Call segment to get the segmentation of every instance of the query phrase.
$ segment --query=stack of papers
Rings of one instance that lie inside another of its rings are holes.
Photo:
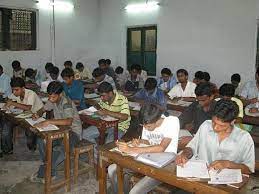
[[[115,118],[107,115],[105,116],[101,116],[100,118],[105,121],[115,121],[119,120]]]
[[[57,126],[53,125],[49,125],[46,127],[41,128],[37,127],[37,129],[40,131],[49,131],[58,130],[59,128]],[[36,120],[32,120],[31,118],[29,119],[25,119],[30,125],[34,127],[34,125],[43,121],[45,121],[45,119],[41,117],[42,118],[40,118]]]
[[[212,170],[209,172],[210,174],[211,181],[207,182],[210,184],[233,184],[240,183],[244,180],[242,180],[242,176],[241,169],[222,169],[218,174],[216,170]]]
[[[140,111],[141,107],[140,103],[134,102],[129,102],[129,107],[133,108],[131,109],[133,110]]]
[[[90,107],[87,109],[86,109],[79,111],[79,114],[82,114],[89,115],[89,116],[94,114],[97,110],[95,107],[92,106]]]

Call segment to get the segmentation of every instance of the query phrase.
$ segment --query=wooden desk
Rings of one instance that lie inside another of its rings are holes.
[[[259,126],[259,117],[254,117],[246,115],[244,115],[243,119],[243,123],[248,124],[255,125]]]
[[[19,119],[14,117],[17,115],[12,114],[8,114],[3,111],[0,111],[0,116],[16,125],[18,125],[22,127],[23,128],[31,130],[32,132],[36,134],[40,137],[46,140],[45,161],[45,182],[44,186],[45,194],[49,194],[53,191],[65,185],[66,191],[70,191],[70,157],[69,136],[69,129],[64,127],[60,128],[60,129],[55,131],[41,132],[35,128],[31,127],[24,119]],[[52,183],[51,176],[52,162],[52,142],[57,139],[59,139],[62,138],[63,140],[65,151],[65,179],[55,183]]]
[[[246,185],[239,190],[228,186],[220,185],[216,186],[207,184],[206,182],[197,182],[185,180],[183,179],[181,180],[176,177],[176,168],[174,163],[172,163],[167,166],[163,168],[155,168],[151,166],[146,165],[133,159],[132,157],[124,156],[118,153],[109,151],[110,149],[114,147],[114,142],[101,147],[99,153],[99,159],[100,157],[99,166],[99,193],[106,194],[106,180],[107,172],[106,170],[107,166],[113,163],[117,164],[118,186],[118,190],[120,194],[124,193],[123,192],[123,167],[139,173],[145,175],[149,176],[166,183],[172,185],[190,192],[193,192],[197,194],[212,194],[243,193],[254,193],[250,189],[258,183],[259,179],[258,177],[251,177]]]
[[[92,125],[97,127],[99,131],[100,135],[99,136],[99,145],[103,145],[105,142],[105,133],[108,128],[114,128],[114,141],[118,139],[118,124],[119,120],[113,121],[106,121],[99,118],[94,118],[88,115],[81,114],[79,115],[82,122],[88,125]]]

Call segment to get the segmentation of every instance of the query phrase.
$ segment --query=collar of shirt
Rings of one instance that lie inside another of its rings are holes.
[[[155,98],[157,93],[157,89],[156,87],[154,91],[150,96],[150,93],[145,90],[146,97],[147,96],[154,97]]]

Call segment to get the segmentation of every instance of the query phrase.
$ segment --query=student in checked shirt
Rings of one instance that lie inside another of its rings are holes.
[[[239,128],[234,125],[235,120],[238,115],[238,105],[234,101],[230,100],[226,100],[222,99],[216,103],[216,104],[212,118],[212,120],[208,120],[203,123],[200,127],[194,138],[192,139],[180,155],[177,156],[176,160],[176,164],[183,166],[187,161],[193,157],[203,160],[207,161],[210,169],[220,170],[225,168],[232,169],[241,169],[242,173],[246,174],[250,174],[254,172],[255,166],[255,155],[254,144],[253,140],[248,132]]]

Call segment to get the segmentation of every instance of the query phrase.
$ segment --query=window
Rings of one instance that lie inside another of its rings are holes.
[[[36,50],[36,11],[21,9],[13,9],[1,8],[0,6],[0,50],[4,51],[9,50],[13,51],[32,50]]]

